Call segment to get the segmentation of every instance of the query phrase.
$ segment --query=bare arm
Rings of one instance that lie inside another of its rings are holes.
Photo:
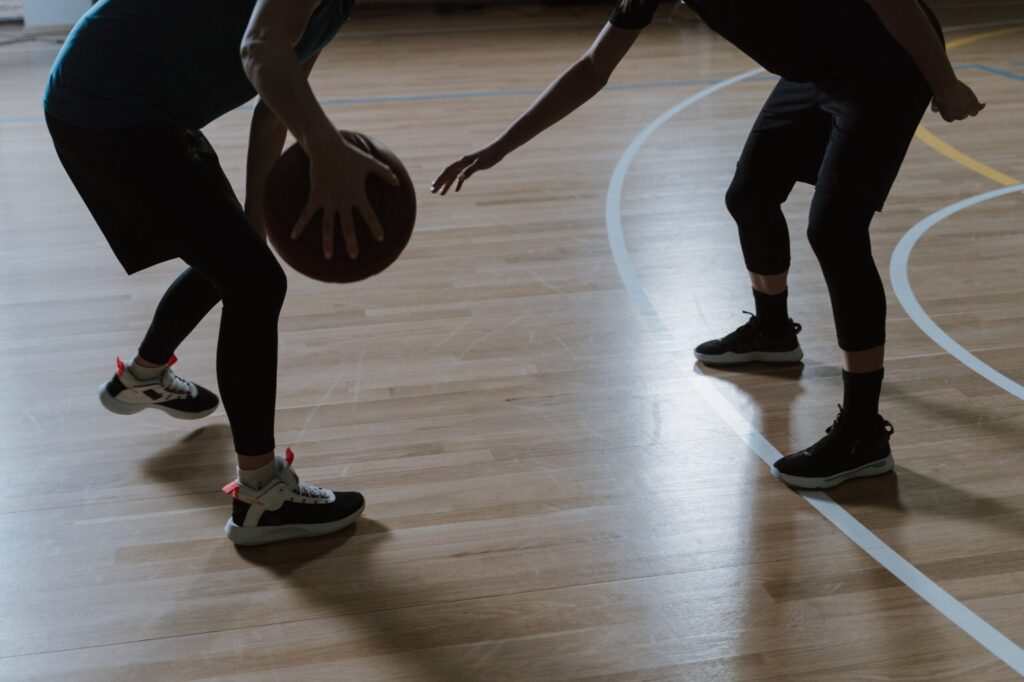
[[[933,91],[935,107],[947,121],[958,120],[977,115],[986,105],[979,103],[972,90],[957,78],[941,41],[930,21],[916,0],[866,0],[876,13],[887,30],[911,58]]]
[[[253,113],[249,136],[246,179],[245,211],[251,222],[261,236],[266,236],[262,218],[262,193],[265,182],[273,165],[280,157],[287,135],[287,128],[264,101],[259,100]],[[318,57],[316,54],[302,65],[302,71],[307,81]]]
[[[459,191],[464,181],[477,171],[492,167],[512,151],[523,145],[570,114],[599,92],[607,83],[613,71],[637,39],[640,31],[623,29],[607,24],[587,52],[552,82],[531,106],[522,114],[491,144],[458,160],[443,171],[432,185],[432,192],[446,194],[454,182],[455,191]]]
[[[295,51],[320,0],[257,0],[240,48],[242,66],[263,102],[296,138],[310,157],[310,194],[308,202],[292,233],[296,238],[318,214],[323,238],[324,256],[333,257],[335,224],[340,224],[348,255],[354,259],[358,254],[358,242],[355,230],[354,212],[358,210],[369,226],[373,237],[379,241],[384,238],[383,230],[365,194],[365,178],[371,172],[396,185],[398,181],[391,170],[371,156],[347,144],[341,137],[316,100]]]
[[[335,143],[336,130],[316,100],[294,50],[304,33],[310,18],[321,0],[258,0],[240,47],[243,69],[259,94],[260,99],[293,134],[304,148]]]

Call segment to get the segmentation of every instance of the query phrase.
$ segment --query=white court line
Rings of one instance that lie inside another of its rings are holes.
[[[1024,650],[943,589],[864,526],[823,491],[795,491],[853,542],[909,588],[967,634],[1024,678]],[[705,89],[666,111],[642,130],[622,154],[611,177],[606,198],[606,225],[609,244],[616,267],[633,304],[653,333],[671,342],[672,336],[648,297],[638,277],[625,244],[621,216],[621,201],[625,178],[634,159],[646,141],[671,117],[716,92],[760,73],[763,69],[755,69],[738,75]],[[713,380],[695,373],[685,365],[692,360],[677,363],[688,380],[720,417],[769,466],[783,455],[739,413],[716,387]],[[1008,188],[997,192],[1010,193],[1021,188]]]
[[[934,225],[965,209],[996,198],[1024,190],[1023,184],[998,189],[961,201],[931,215],[917,224],[901,238],[893,252],[890,263],[890,277],[894,293],[908,315],[923,332],[956,359],[989,381],[1024,401],[1024,387],[982,361],[963,347],[938,326],[924,310],[913,292],[908,275],[908,263],[911,252],[921,237]]]
[[[704,89],[664,112],[647,126],[628,146],[613,172],[606,196],[606,220],[608,240],[623,283],[634,304],[652,331],[667,332],[666,328],[646,295],[629,258],[621,226],[621,200],[625,178],[632,160],[649,137],[666,122],[681,111],[722,89],[765,72],[763,68],[758,67],[732,77]]]

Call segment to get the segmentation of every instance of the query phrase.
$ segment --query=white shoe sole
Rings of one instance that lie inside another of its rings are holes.
[[[825,489],[832,488],[850,479],[881,475],[890,472],[894,467],[894,460],[891,454],[883,459],[866,464],[854,469],[823,478],[794,476],[783,473],[772,467],[772,475],[792,487],[804,489]]]
[[[217,406],[201,412],[191,413],[174,409],[162,404],[143,404],[127,403],[112,396],[106,389],[107,383],[99,387],[98,393],[101,404],[110,412],[121,415],[133,415],[145,409],[153,408],[158,409],[175,418],[189,420],[201,419],[216,412]]]
[[[254,527],[246,527],[238,526],[230,517],[224,529],[228,538],[237,545],[252,546],[267,544],[291,539],[316,537],[331,534],[341,530],[353,524],[362,514],[365,508],[365,504],[355,512],[348,516],[333,522],[318,524],[293,524],[282,526]]]
[[[787,364],[799,362],[804,356],[802,349],[798,347],[792,351],[778,352],[725,353],[712,355],[694,352],[695,357],[700,361],[709,366],[724,365],[736,365],[757,362],[772,364]]]

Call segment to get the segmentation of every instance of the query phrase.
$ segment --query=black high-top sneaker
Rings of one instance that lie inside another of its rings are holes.
[[[276,458],[278,475],[258,489],[250,487],[236,480],[224,486],[223,491],[233,497],[233,512],[225,526],[225,534],[237,545],[260,545],[289,539],[320,536],[336,532],[354,523],[364,511],[365,501],[359,492],[336,492],[302,482],[293,469],[294,454],[289,447],[284,458]]]
[[[117,369],[115,375],[98,389],[100,401],[105,408],[114,413],[124,415],[134,414],[146,408],[155,408],[181,419],[199,419],[211,414],[218,408],[219,400],[214,393],[195,383],[179,378],[171,368],[178,358],[172,357],[162,374],[152,379],[145,380],[135,377],[121,359],[117,357]]]
[[[778,337],[766,337],[753,313],[746,312],[751,317],[746,323],[725,337],[705,342],[696,347],[694,357],[708,365],[732,365],[752,362],[775,363],[781,364],[799,362],[804,356],[796,336],[803,327],[791,320],[787,333]]]
[[[799,488],[824,489],[836,486],[850,479],[880,475],[892,471],[894,464],[889,442],[895,428],[879,415],[868,427],[854,429],[840,406],[840,412],[833,424],[826,431],[826,436],[808,448],[781,458],[772,466],[772,473],[788,485]]]

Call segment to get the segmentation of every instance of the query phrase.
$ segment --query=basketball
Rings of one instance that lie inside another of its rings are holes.
[[[399,257],[411,237],[416,215],[416,199],[413,184],[404,166],[394,153],[380,141],[364,134],[348,131],[338,131],[349,144],[368,153],[389,167],[399,179],[399,185],[393,186],[377,176],[371,175],[366,177],[366,194],[384,230],[384,239],[380,243],[374,239],[367,224],[357,210],[353,217],[359,248],[357,259],[348,257],[339,226],[335,239],[338,246],[332,259],[324,257],[319,213],[297,239],[291,239],[292,229],[306,205],[310,189],[308,156],[299,144],[293,144],[273,166],[266,182],[263,199],[264,221],[271,244],[286,263],[296,270],[314,279],[327,282],[353,282],[365,279],[382,272]]]

